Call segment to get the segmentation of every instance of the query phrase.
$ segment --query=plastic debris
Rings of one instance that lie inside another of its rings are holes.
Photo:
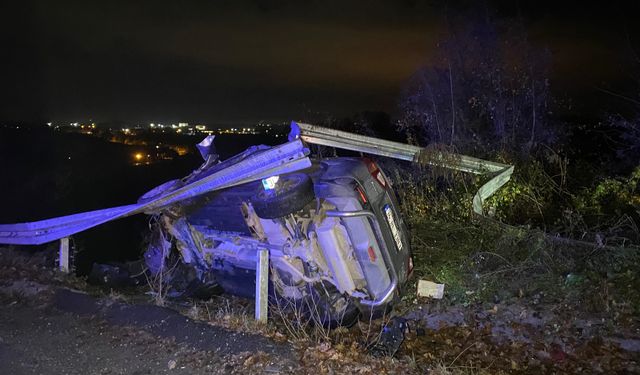
[[[388,322],[383,329],[377,342],[369,347],[370,353],[375,356],[386,356],[393,357],[399,349],[405,338],[405,334],[409,331],[409,326],[406,319],[399,317],[395,317]]]
[[[418,297],[427,297],[437,299],[442,299],[444,292],[444,284],[435,283],[431,281],[425,280],[419,280],[417,287],[417,293]]]

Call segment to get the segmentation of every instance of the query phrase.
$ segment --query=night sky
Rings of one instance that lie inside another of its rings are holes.
[[[86,1],[20,1],[0,5],[1,83],[0,121],[53,122],[83,121],[136,123],[187,121],[193,123],[217,124],[264,120],[277,121],[303,118],[313,112],[343,116],[366,110],[381,110],[394,113],[401,88],[414,71],[429,60],[437,43],[446,36],[447,14],[464,13],[470,10],[463,2],[423,1],[212,1],[94,2]],[[619,91],[632,90],[631,47],[638,45],[637,9],[616,1],[600,2],[599,6],[581,3],[510,1],[501,3],[488,1],[484,7],[497,16],[523,18],[533,44],[550,48],[553,58],[552,87],[559,96],[567,95],[590,103],[602,93],[598,87]]]

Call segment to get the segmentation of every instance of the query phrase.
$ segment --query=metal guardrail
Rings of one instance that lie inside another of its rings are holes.
[[[415,162],[423,148],[417,146],[370,137],[309,124],[292,122],[289,140],[300,138],[307,143],[327,146],[377,155],[408,161]],[[495,174],[492,178],[479,188],[473,198],[473,211],[477,214],[483,216],[483,202],[509,181],[514,170],[514,166],[490,161],[459,154],[436,153],[426,162],[431,165],[480,175],[489,174]]]
[[[161,193],[158,197],[146,202],[65,216],[35,222],[12,224],[0,224],[0,244],[41,244],[57,240],[88,229],[104,223],[136,214],[157,211],[176,203],[209,192],[272,176],[272,175],[291,172],[309,167],[311,163],[307,156],[308,152],[299,140],[295,140],[251,156],[239,162],[199,180],[187,184],[177,189]]]
[[[289,142],[258,154],[204,178],[163,194],[147,202],[93,211],[33,222],[13,224],[0,224],[0,244],[40,244],[60,239],[110,221],[140,213],[146,213],[160,210],[172,204],[212,191],[268,177],[272,175],[290,172],[308,167],[310,163],[305,150],[298,138],[309,143],[335,147],[395,158],[400,160],[415,161],[417,156],[422,149],[419,147],[350,133],[308,124],[292,122]],[[455,161],[448,160],[443,153],[432,158],[428,162],[433,165],[476,174],[496,174],[481,187],[473,198],[473,211],[479,215],[483,214],[483,202],[508,181],[515,167],[463,155],[455,154]]]

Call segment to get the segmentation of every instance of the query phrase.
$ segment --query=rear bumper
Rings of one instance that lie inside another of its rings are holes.
[[[361,304],[371,307],[378,307],[386,304],[392,300],[398,286],[398,276],[383,235],[377,218],[373,212],[366,210],[361,210],[357,211],[327,211],[325,215],[332,217],[346,218],[357,217],[366,217],[370,222],[381,250],[381,251],[385,265],[389,273],[390,279],[389,285],[381,295],[375,299],[370,299],[364,298],[360,300]]]

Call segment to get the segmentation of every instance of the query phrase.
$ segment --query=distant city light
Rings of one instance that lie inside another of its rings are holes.
[[[188,148],[174,142],[164,145],[158,141],[164,138],[148,138],[151,137],[162,137],[166,134],[174,134],[181,138],[185,136],[192,136],[224,134],[241,136],[262,134],[281,138],[285,137],[284,124],[272,124],[261,122],[254,125],[244,124],[232,124],[233,128],[199,123],[195,125],[190,125],[186,122],[180,122],[173,124],[150,123],[136,124],[132,123],[111,127],[107,124],[101,125],[101,130],[97,131],[97,125],[91,119],[87,122],[69,122],[62,124],[50,122],[46,122],[47,126],[60,131],[98,137],[108,137],[109,142],[120,143],[133,146],[146,146],[157,149],[153,155],[147,157],[145,152],[140,152],[139,157],[135,151],[130,154],[130,159],[135,165],[148,164],[161,160],[172,158],[167,156],[157,156],[161,154],[165,155],[167,149],[174,151],[180,156],[186,155],[190,152]],[[11,128],[20,128],[14,124]]]

